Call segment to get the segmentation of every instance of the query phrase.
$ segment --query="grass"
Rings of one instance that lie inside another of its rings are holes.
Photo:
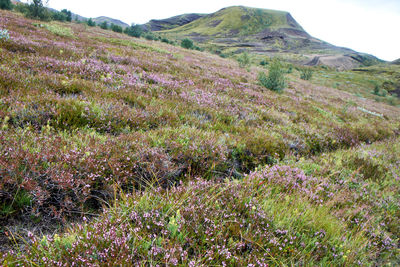
[[[177,33],[186,35],[193,33],[209,36],[218,35],[225,35],[233,31],[237,30],[241,36],[244,36],[257,33],[266,27],[276,28],[287,27],[286,12],[270,10],[248,8],[245,7],[236,6],[221,10],[214,16],[207,16],[198,19],[188,24],[179,27],[164,31],[161,32],[173,34]]]
[[[74,37],[74,34],[71,28],[65,27],[63,27],[57,24],[44,24],[44,28],[45,28],[51,32],[52,33],[58,36],[65,37]]]
[[[10,33],[10,40],[0,42],[0,186],[1,241],[0,262],[3,266],[75,264],[82,265],[121,265],[132,262],[142,265],[322,265],[371,265],[394,264],[398,259],[399,220],[400,216],[398,202],[400,110],[395,106],[375,101],[371,79],[390,82],[396,67],[374,66],[359,74],[314,68],[312,81],[301,80],[296,67],[286,63],[281,66],[288,80],[288,86],[280,95],[259,85],[257,74],[266,69],[252,65],[244,70],[233,60],[202,52],[184,49],[161,42],[150,41],[73,23],[68,24],[75,37],[61,36],[44,28],[32,27],[32,21],[7,11],[0,11],[3,25]]]

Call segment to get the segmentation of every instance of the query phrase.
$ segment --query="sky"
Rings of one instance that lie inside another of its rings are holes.
[[[210,13],[215,12],[222,8],[235,5],[241,5],[260,8],[288,11],[309,34],[317,38],[338,46],[347,47],[357,51],[372,54],[382,59],[390,61],[400,58],[400,0],[281,0],[277,1],[269,0],[204,0],[200,1],[180,0],[143,0],[139,1],[119,0],[49,0],[48,6],[60,10],[65,8],[85,17],[91,17],[106,16],[121,20],[127,23],[143,24],[152,19],[161,19],[186,13]]]

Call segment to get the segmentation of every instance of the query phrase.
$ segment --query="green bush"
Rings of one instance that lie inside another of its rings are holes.
[[[269,59],[265,59],[261,61],[260,64],[262,66],[267,66],[269,63]]]
[[[66,14],[62,12],[54,11],[56,12],[52,12],[52,19],[55,20],[60,21],[62,22],[67,21],[68,18]]]
[[[91,19],[93,18],[89,18],[88,22],[87,20],[87,25],[91,27],[97,26],[96,25],[96,23]]]
[[[156,39],[156,38],[152,33],[148,33],[144,36],[146,40],[152,41]]]
[[[193,41],[190,39],[186,38],[182,40],[181,43],[181,47],[188,49],[193,49],[194,45]]]
[[[123,32],[123,28],[120,26],[115,24],[111,24],[111,30],[118,33],[122,33]]]
[[[44,21],[49,21],[52,19],[52,15],[50,11],[46,8],[44,6],[42,0],[32,0],[31,4],[25,7],[27,8],[22,10],[26,11],[24,12],[25,16],[30,17],[28,18],[38,19]]]
[[[250,64],[250,58],[248,53],[247,51],[243,53],[238,57],[238,59],[237,60],[239,64],[239,65],[241,68],[245,68],[249,66]]]
[[[0,0],[0,9],[6,10],[10,10],[14,7],[13,6],[10,0]]]
[[[300,78],[304,80],[311,80],[313,73],[312,69],[308,68],[304,68],[300,70]]]
[[[279,60],[275,60],[270,64],[269,69],[268,77],[264,72],[260,72],[258,76],[258,80],[262,86],[273,91],[281,92],[287,85],[281,63]]]
[[[161,39],[161,42],[166,43],[168,43],[169,45],[170,41],[166,38],[165,37]]]
[[[125,28],[124,33],[128,35],[133,37],[140,38],[143,32],[143,31],[140,25],[132,25],[129,27]]]
[[[60,12],[64,14],[65,14],[66,18],[66,21],[71,22],[72,20],[72,12],[66,9],[64,9]]]
[[[107,30],[109,29],[109,26],[107,21],[103,21],[99,26],[100,26],[100,28]]]

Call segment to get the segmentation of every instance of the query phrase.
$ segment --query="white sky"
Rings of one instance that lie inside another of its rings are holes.
[[[49,6],[60,10],[64,8],[86,17],[106,16],[119,19],[129,24],[134,23],[142,24],[152,19],[160,19],[187,13],[211,13],[228,6],[237,5],[288,11],[308,33],[315,37],[335,45],[347,47],[357,51],[372,54],[382,59],[391,61],[400,58],[400,0],[278,0],[203,0],[199,1],[181,0],[142,0],[138,1],[118,0],[49,0]]]

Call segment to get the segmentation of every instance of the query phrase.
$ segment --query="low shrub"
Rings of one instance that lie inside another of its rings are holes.
[[[181,43],[181,47],[188,49],[193,49],[194,45],[193,41],[190,39],[186,38],[182,40]]]
[[[99,26],[100,26],[100,28],[107,30],[109,29],[109,26],[107,21],[103,21]]]
[[[269,69],[268,76],[263,72],[260,72],[258,76],[258,80],[260,84],[264,87],[273,91],[279,92],[283,91],[283,90],[287,85],[281,63],[277,60],[275,60],[269,65]]]
[[[156,36],[153,35],[155,34],[149,33],[148,33],[143,37],[147,40],[152,41],[156,40]]]
[[[89,18],[88,22],[87,20],[87,25],[91,27],[97,26],[96,25],[96,24],[93,20],[92,18]]]
[[[313,74],[313,70],[309,68],[302,68],[300,71],[300,78],[304,80],[311,80]]]
[[[251,62],[250,63],[250,58],[248,52],[245,52],[241,54],[237,59],[238,62],[240,67],[243,68],[245,68],[249,66]]]

